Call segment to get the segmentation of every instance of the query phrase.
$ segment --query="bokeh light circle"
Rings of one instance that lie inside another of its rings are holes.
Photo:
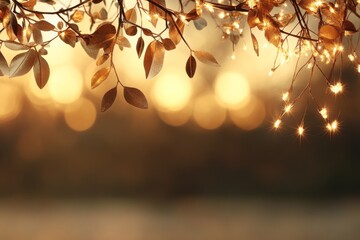
[[[1,98],[0,105],[0,122],[6,122],[11,120],[17,117],[20,112],[22,108],[22,102],[21,93],[18,87],[12,84],[4,83],[0,83],[0,94]]]
[[[241,74],[233,72],[227,72],[219,75],[216,79],[214,89],[215,87],[215,94],[217,99],[221,105],[229,109],[238,109],[248,101],[250,94],[250,89],[249,85],[247,81]]]
[[[84,98],[79,99],[79,100],[72,104],[67,106],[64,110],[64,118],[67,125],[72,129],[79,132],[84,131],[92,127],[96,120],[97,112],[96,113],[96,108],[93,103],[89,100]]]
[[[68,104],[74,102],[79,99],[82,93],[84,85],[83,80],[83,76],[79,70],[72,66],[64,66],[54,70],[51,74],[48,84],[50,94],[53,100],[59,103],[64,104]]]
[[[157,79],[153,86],[151,90],[151,95],[154,103],[156,107],[161,111],[178,111],[184,108],[188,103],[190,99],[192,92],[192,86],[188,78],[181,78],[180,76],[172,74],[167,74]]]
[[[236,126],[242,129],[247,131],[252,130],[260,126],[263,122],[265,118],[266,114],[266,110],[264,105],[262,101],[256,97],[252,95],[248,102],[245,106],[239,109],[233,110],[230,111],[230,118]]]
[[[213,94],[206,94],[197,98],[194,103],[193,114],[194,119],[197,124],[198,125],[203,128],[206,129],[210,130],[215,129],[219,127],[225,122],[226,116],[226,110],[218,104]]]

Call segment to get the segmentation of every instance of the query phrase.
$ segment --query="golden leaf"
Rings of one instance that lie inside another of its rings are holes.
[[[259,47],[258,42],[254,34],[252,33],[251,32],[251,37],[253,45],[254,50],[257,55],[258,57],[259,55]]]
[[[148,104],[145,96],[139,89],[130,87],[124,87],[124,92],[123,92],[125,100],[130,104],[134,106],[142,109],[146,109],[148,108]]]
[[[343,23],[343,27],[345,31],[345,35],[351,35],[357,32],[357,30],[355,26],[351,21],[347,20],[346,19]]]
[[[265,28],[265,38],[276,47],[278,47],[281,42],[281,34],[280,29],[277,23],[270,17],[269,16],[266,20],[267,24]]]
[[[23,75],[30,71],[34,64],[36,55],[36,51],[32,49],[29,49],[28,51],[17,55],[13,58],[11,62],[9,67],[10,69],[10,77],[14,77]]]
[[[110,108],[114,102],[116,98],[117,94],[117,86],[115,86],[115,87],[107,91],[104,95],[102,99],[101,106],[101,111],[104,112]]]
[[[75,47],[77,39],[76,34],[73,30],[69,29],[68,29],[64,31],[60,33],[59,32],[60,39],[67,44],[73,47]]]
[[[145,70],[146,78],[151,78],[158,74],[161,71],[163,64],[164,59],[165,51],[163,44],[161,42],[154,40],[148,46],[145,53],[143,66],[144,65]]]
[[[144,47],[144,43],[145,45],[143,38],[140,36],[138,39],[136,46],[136,49],[138,57],[140,58],[142,54]]]
[[[169,38],[164,38],[166,39],[162,39],[162,43],[163,43],[165,49],[169,51],[170,50],[172,50],[176,48],[176,46],[173,41]]]
[[[117,43],[118,45],[119,46],[121,50],[125,47],[127,48],[131,48],[131,44],[129,40],[125,37],[123,36],[119,36],[116,41],[116,45]]]
[[[196,70],[196,59],[191,55],[190,55],[186,63],[186,70],[187,74],[191,79],[194,75]]]
[[[35,80],[39,88],[41,89],[45,86],[48,81],[50,73],[50,69],[48,64],[46,60],[39,54],[37,52],[36,56],[33,69]]]
[[[319,30],[319,34],[318,32],[319,37],[331,40],[333,40],[337,39],[340,35],[340,34],[337,28],[331,25],[322,25]]]
[[[48,22],[44,20],[41,20],[39,21],[34,24],[33,23],[33,28],[36,29],[43,31],[50,31],[56,28],[55,27],[55,26]]]
[[[84,17],[84,11],[80,10],[76,10],[72,16],[71,15],[71,19],[75,22],[78,23],[82,21]]]
[[[9,73],[9,67],[6,60],[1,51],[0,52],[0,76],[8,75]]]
[[[111,68],[110,67],[106,67],[97,71],[93,76],[91,80],[91,88],[93,89],[100,85],[103,82],[108,78]]]
[[[217,66],[219,66],[219,64],[213,55],[205,51],[194,51],[194,54],[197,59],[203,63],[210,65]]]
[[[96,65],[99,66],[103,64],[105,61],[106,63],[107,58],[108,60],[110,56],[109,54],[103,54],[101,57],[100,56],[96,62]]]

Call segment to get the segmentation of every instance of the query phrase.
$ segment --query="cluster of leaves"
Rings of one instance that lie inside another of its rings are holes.
[[[357,2],[353,0],[226,0],[219,1],[211,0],[178,0],[174,1],[154,0],[79,0],[72,5],[59,7],[55,0],[0,0],[0,22],[2,23],[0,45],[15,51],[22,51],[8,63],[0,51],[0,74],[12,77],[23,75],[33,69],[36,82],[39,88],[43,88],[49,79],[50,69],[45,57],[47,53],[46,47],[54,40],[58,38],[71,47],[81,44],[84,50],[101,67],[91,78],[91,87],[95,88],[107,80],[112,70],[116,78],[115,86],[105,93],[101,105],[101,110],[106,111],[116,99],[118,87],[122,87],[125,100],[130,104],[140,108],[147,108],[148,104],[144,94],[138,89],[123,85],[119,78],[114,63],[115,49],[131,48],[129,37],[137,37],[135,50],[139,58],[143,57],[143,64],[146,78],[152,78],[162,70],[165,52],[173,50],[182,42],[189,48],[189,56],[184,66],[187,74],[191,79],[195,74],[198,61],[215,66],[219,65],[213,55],[206,51],[192,49],[184,34],[187,23],[192,22],[199,31],[207,26],[205,15],[211,16],[217,26],[223,33],[223,39],[229,39],[235,47],[243,33],[245,28],[249,29],[255,53],[260,54],[259,44],[254,29],[264,33],[266,40],[278,49],[277,54],[287,59],[293,50],[296,56],[300,56],[307,51],[309,57],[304,65],[296,67],[289,91],[290,97],[286,100],[295,103],[300,96],[307,92],[311,95],[311,80],[299,94],[292,94],[294,82],[299,71],[311,63],[311,77],[315,68],[320,70],[330,87],[333,83],[333,72],[337,59],[343,55],[343,42],[346,36],[350,36],[349,43],[352,35],[358,31],[350,18],[360,17],[357,11]],[[328,77],[322,70],[320,62],[333,63]],[[294,50],[290,49],[289,38],[298,39]],[[46,18],[51,14],[58,20],[54,25]],[[355,50],[350,43],[348,50],[356,59]],[[44,39],[44,32],[54,33],[49,39]],[[276,71],[280,64],[276,60],[271,71]],[[81,22],[90,22],[90,28],[83,28]],[[48,11],[38,10],[41,5],[48,5]],[[150,22],[153,27],[146,27],[145,22]],[[162,22],[159,28],[158,22]]]

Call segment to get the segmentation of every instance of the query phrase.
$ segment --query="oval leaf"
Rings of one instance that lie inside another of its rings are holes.
[[[139,89],[130,87],[124,87],[124,97],[126,101],[130,104],[134,106],[142,109],[146,109],[148,108],[148,104],[145,96]]]
[[[141,57],[144,47],[144,43],[145,45],[143,38],[140,36],[138,39],[136,46],[136,50],[139,58]]]
[[[56,28],[55,27],[55,26],[48,22],[44,20],[40,20],[42,21],[39,21],[34,24],[33,25],[34,28],[42,31],[50,31]]]
[[[259,55],[259,47],[258,42],[254,34],[252,33],[251,32],[251,37],[253,45],[254,50],[257,55],[258,57]]]
[[[330,40],[334,40],[338,38],[340,34],[337,28],[331,25],[322,25],[319,30],[319,37],[325,38]]]
[[[35,79],[38,86],[41,89],[45,86],[48,81],[50,73],[50,69],[48,64],[46,60],[39,54],[36,54],[36,56],[33,69]]]
[[[19,54],[15,56],[12,60],[10,64],[10,77],[14,77],[23,75],[30,71],[31,68],[33,67],[36,55],[36,51],[32,49],[30,49],[30,50],[24,53]]]
[[[144,60],[144,67],[146,75],[146,78],[151,78],[158,74],[161,70],[162,69],[165,51],[163,44],[161,42],[154,40],[149,44],[145,53]]]
[[[105,93],[102,99],[101,106],[101,111],[104,112],[110,108],[114,102],[116,98],[117,94],[117,86],[115,86],[115,87],[111,89]]]
[[[186,63],[186,70],[187,74],[191,79],[194,75],[196,70],[196,60],[191,54]]]
[[[1,51],[0,52],[0,76],[7,75],[9,74],[9,68],[6,60]]]
[[[353,34],[357,32],[357,30],[355,26],[351,21],[347,20],[346,20],[343,22],[343,26],[345,31],[345,35],[349,35]]]
[[[194,54],[197,59],[203,63],[210,65],[217,66],[219,66],[219,64],[212,54],[209,53],[205,51],[194,51]]]
[[[175,49],[176,47],[176,46],[173,41],[169,38],[164,38],[166,39],[162,39],[162,43],[163,43],[165,49],[169,51]]]
[[[102,82],[108,78],[111,69],[110,67],[106,67],[97,71],[93,76],[91,82],[91,88],[93,89],[100,85]]]

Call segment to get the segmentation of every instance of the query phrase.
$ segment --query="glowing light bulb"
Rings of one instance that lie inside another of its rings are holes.
[[[285,113],[289,113],[291,110],[293,106],[292,104],[289,104],[285,106],[284,109]]]
[[[325,120],[326,119],[328,118],[328,112],[326,108],[324,106],[319,112]]]
[[[354,55],[353,54],[349,54],[348,57],[350,61],[354,61],[355,59]]]
[[[284,94],[283,92],[282,99],[283,101],[287,101],[289,98],[289,92],[285,92]]]
[[[337,84],[330,85],[330,89],[335,95],[343,91],[343,85],[339,82],[335,83]]]
[[[282,120],[278,119],[274,122],[274,128],[277,129],[280,127],[281,121]]]
[[[305,130],[303,126],[299,126],[297,130],[297,132],[300,137],[304,135]]]

